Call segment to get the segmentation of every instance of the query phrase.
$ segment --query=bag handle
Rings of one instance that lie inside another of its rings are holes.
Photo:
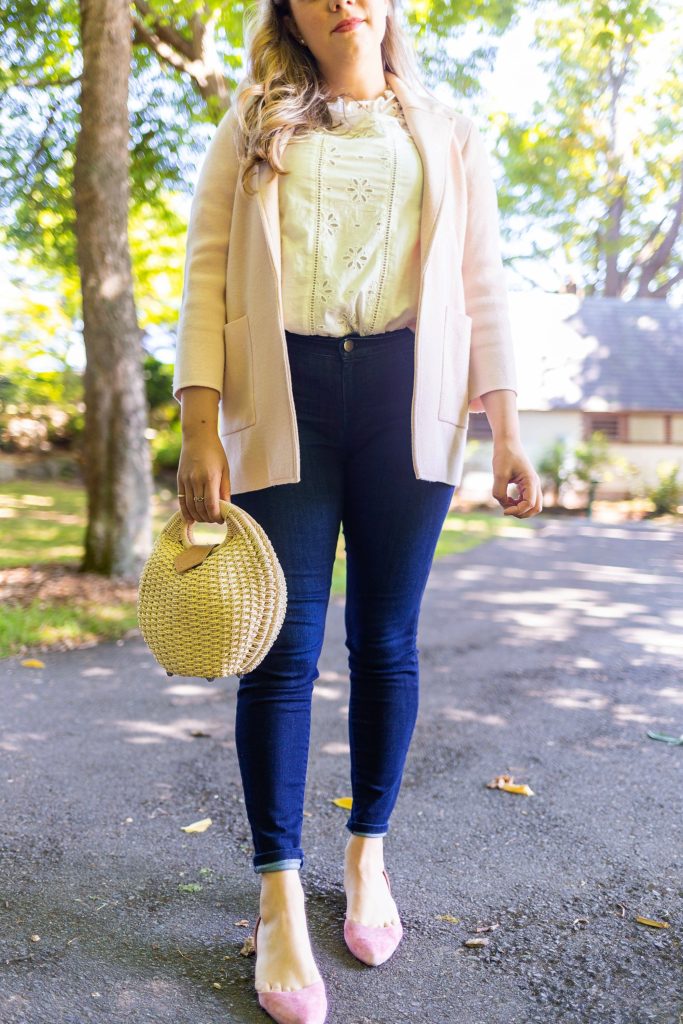
[[[231,502],[219,498],[219,508],[223,521],[227,528],[225,536],[221,542],[211,547],[219,547],[227,546],[228,541],[233,537],[240,534],[244,534],[244,528],[239,518],[234,514],[233,510],[238,507]],[[187,522],[179,509],[175,516],[181,518],[180,541],[185,549],[194,546],[193,532],[196,520]]]

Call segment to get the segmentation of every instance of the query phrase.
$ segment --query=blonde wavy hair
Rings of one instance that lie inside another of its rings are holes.
[[[284,20],[285,16],[292,17],[290,0],[255,0],[244,13],[244,33],[246,45],[246,74],[236,90],[234,104],[238,128],[235,138],[238,155],[244,162],[241,179],[245,192],[247,179],[259,161],[266,161],[275,173],[288,174],[282,164],[283,151],[291,137],[306,134],[312,130],[331,130],[335,124],[326,103],[334,98],[311,52],[288,28]],[[383,67],[411,85],[431,95],[424,85],[412,41],[397,20],[397,0],[389,0],[385,35],[381,45]]]

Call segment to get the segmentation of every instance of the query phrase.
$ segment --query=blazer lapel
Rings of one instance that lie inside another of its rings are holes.
[[[424,177],[420,233],[421,249],[421,276],[424,271],[442,202],[445,189],[451,138],[455,123],[454,119],[448,115],[438,101],[417,92],[395,74],[387,71],[385,76],[399,100],[409,129],[422,161]]]
[[[438,102],[417,92],[395,74],[387,71],[385,76],[401,105],[408,126],[422,161],[424,178],[420,232],[421,276],[428,256],[444,194],[451,137],[455,122],[443,109]],[[276,276],[281,282],[281,247],[278,186],[280,176],[271,170],[267,163],[263,162],[258,166],[257,196],[264,232]]]

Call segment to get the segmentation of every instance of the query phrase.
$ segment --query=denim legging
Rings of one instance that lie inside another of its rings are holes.
[[[408,328],[373,335],[333,337],[285,332],[299,434],[301,481],[235,494],[230,500],[253,515],[269,534],[287,581],[288,604],[282,629],[260,666],[240,677],[237,695],[235,738],[247,814],[254,843],[253,867],[256,872],[303,867],[302,830],[313,690],[322,645],[340,524],[344,535],[346,555],[345,627],[350,681],[348,727],[352,808],[345,825],[354,835],[386,836],[401,784],[403,770],[418,711],[419,676],[416,640],[419,612],[439,535],[455,490],[450,484],[415,479],[411,448],[411,412],[414,366],[414,331]]]

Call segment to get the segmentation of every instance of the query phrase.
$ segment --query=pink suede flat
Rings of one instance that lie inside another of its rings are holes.
[[[344,924],[344,938],[347,946],[354,956],[368,965],[375,966],[385,962],[393,953],[397,947],[403,935],[403,930],[401,922],[395,925],[383,926],[368,926],[352,921],[345,917]],[[383,873],[390,891],[391,887],[387,872],[383,868]]]
[[[321,979],[312,984],[292,991],[257,991],[259,1005],[279,1024],[323,1024],[327,1014],[327,1000],[324,982]],[[257,931],[262,917],[258,915],[254,931],[254,950],[257,954]]]

